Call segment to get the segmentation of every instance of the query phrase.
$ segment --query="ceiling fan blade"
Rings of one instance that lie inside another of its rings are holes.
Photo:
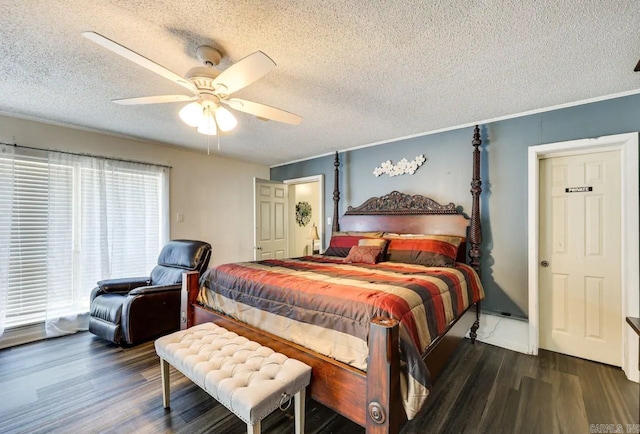
[[[215,79],[213,83],[217,93],[224,95],[229,95],[247,86],[265,75],[277,66],[275,62],[264,53],[259,50],[235,63],[224,71]]]
[[[112,102],[123,105],[130,105],[153,104],[162,103],[185,102],[193,101],[197,100],[197,96],[177,95],[163,95],[159,96],[155,96],[141,97],[120,99],[116,99],[112,100]]]
[[[119,55],[167,79],[179,85],[184,87],[194,93],[198,92],[196,87],[190,82],[179,75],[143,56],[97,33],[90,31],[86,31],[81,34],[86,38]]]
[[[227,104],[231,108],[243,112],[251,114],[257,117],[295,125],[300,124],[303,118],[292,113],[266,105],[238,98],[227,99],[220,102]]]

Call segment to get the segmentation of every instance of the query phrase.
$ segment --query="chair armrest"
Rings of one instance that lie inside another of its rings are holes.
[[[137,288],[129,293],[124,299],[122,306],[121,326],[123,341],[129,344],[134,344],[155,338],[161,335],[176,331],[180,328],[180,316],[181,284],[172,284]]]
[[[173,285],[159,285],[139,287],[129,292],[129,296],[146,295],[157,293],[172,291],[181,290],[183,284],[177,284]]]
[[[117,293],[128,292],[134,289],[139,287],[146,286],[150,283],[149,277],[136,277],[104,280],[97,282],[98,286],[103,293]]]

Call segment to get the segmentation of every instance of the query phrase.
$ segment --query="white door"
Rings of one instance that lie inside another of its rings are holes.
[[[255,231],[254,260],[273,259],[281,259],[286,257],[287,239],[286,221],[287,215],[287,186],[283,183],[255,178],[254,197],[255,195],[255,206],[254,213]]]
[[[540,348],[619,366],[622,361],[621,270],[621,210],[620,155],[619,150],[544,159],[540,161],[540,262],[539,266]]]

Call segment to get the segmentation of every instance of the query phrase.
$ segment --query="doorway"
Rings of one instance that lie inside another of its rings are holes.
[[[620,164],[619,176],[620,194],[620,217],[617,223],[623,235],[620,240],[618,265],[621,282],[620,311],[620,328],[622,347],[619,354],[623,370],[628,379],[638,382],[638,340],[633,332],[624,322],[625,316],[638,316],[639,306],[639,272],[638,268],[640,241],[638,226],[639,218],[638,183],[638,133],[630,133],[618,135],[533,146],[528,149],[529,188],[528,195],[529,303],[529,347],[532,354],[538,354],[542,316],[540,312],[541,292],[540,270],[547,258],[542,257],[541,244],[540,215],[541,193],[540,189],[541,161],[548,158],[578,155],[588,155],[600,152],[617,151],[617,158]],[[591,288],[595,296],[597,285]],[[564,188],[584,187],[571,185]]]
[[[324,193],[324,175],[317,175],[308,177],[285,180],[284,184],[288,185],[289,214],[288,220],[289,257],[295,257],[306,256],[323,251]]]

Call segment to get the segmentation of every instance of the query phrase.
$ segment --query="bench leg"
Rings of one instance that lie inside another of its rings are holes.
[[[170,365],[165,359],[160,358],[161,372],[162,385],[163,401],[163,408],[169,408],[170,402],[170,373],[169,369]]]
[[[247,433],[250,434],[260,434],[261,432],[261,422],[259,421],[254,424],[247,424]]]
[[[295,427],[295,434],[303,434],[305,427],[305,389],[303,389],[294,395],[294,405]]]

